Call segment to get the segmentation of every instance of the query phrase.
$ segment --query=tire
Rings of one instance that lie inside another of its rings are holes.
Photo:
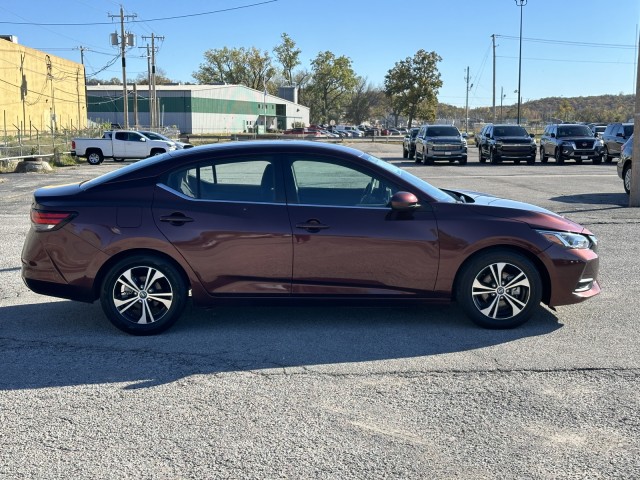
[[[602,163],[603,159],[602,156],[596,156],[598,157],[594,157],[593,160],[592,159],[594,165],[598,165]]]
[[[100,150],[91,150],[87,155],[87,162],[91,165],[97,165],[101,164],[104,160],[104,156]]]
[[[499,156],[495,154],[493,149],[491,149],[489,153],[489,160],[491,164],[497,164],[501,163],[501,160]]]
[[[462,308],[472,321],[481,327],[494,329],[513,328],[525,323],[539,307],[542,294],[542,282],[539,272],[530,260],[522,254],[508,250],[494,250],[476,256],[463,266],[456,282],[456,298]]]
[[[152,149],[149,156],[155,156],[160,155],[166,153],[166,151],[161,149]]]
[[[562,165],[564,163],[564,159],[561,153],[561,152],[560,148],[556,148],[555,155],[555,160],[558,165]]]
[[[467,163],[467,157],[465,156],[463,157],[459,160],[459,164],[462,165],[466,165]]]
[[[124,162],[125,159],[123,158],[114,158],[114,161],[117,162]]]
[[[486,161],[485,157],[484,157],[482,149],[479,146],[479,162],[481,163],[485,163]]]
[[[534,165],[535,163],[535,158],[536,160],[535,154],[535,152],[533,156],[528,158],[526,162],[527,164],[528,165]]]
[[[632,169],[631,164],[623,169],[623,184],[625,191],[628,195],[630,194],[631,184],[631,176],[632,172],[631,167]]]
[[[429,157],[428,154],[428,150],[424,150],[426,151],[423,151],[423,156],[424,164],[427,165],[433,165],[434,161],[433,157]]]
[[[548,157],[545,153],[545,151],[543,147],[541,147],[540,150],[540,157],[541,163],[547,163],[548,161]]]
[[[406,159],[409,157],[409,153],[403,146],[403,158]]]
[[[421,163],[421,158],[418,157],[418,153],[417,148],[414,152],[415,162],[417,164]]]
[[[415,157],[415,150],[414,148],[410,148],[409,151],[409,157],[407,158],[412,159]]]
[[[608,153],[608,148],[605,146],[602,151],[602,158],[606,164],[611,162],[611,158]]]
[[[160,333],[171,327],[178,319],[185,308],[188,292],[185,280],[171,263],[158,257],[145,255],[135,255],[117,262],[108,272],[101,287],[100,298],[102,309],[112,324],[122,331],[135,335],[151,335]]]

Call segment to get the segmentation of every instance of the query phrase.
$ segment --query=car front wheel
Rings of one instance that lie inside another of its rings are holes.
[[[173,325],[181,315],[186,303],[188,292],[185,282],[175,267],[168,261],[155,256],[137,255],[119,261],[109,271],[105,277],[100,294],[100,299],[103,310],[110,321],[119,329],[134,335],[151,335],[160,333]]]
[[[562,155],[561,150],[560,148],[557,148],[555,152],[555,159],[557,164],[562,164],[564,163],[564,159]]]
[[[539,306],[542,294],[542,284],[539,272],[530,260],[520,253],[507,250],[497,250],[482,254],[474,258],[465,265],[459,274],[456,286],[456,296],[460,305],[473,322],[484,328],[513,328],[526,322]]]

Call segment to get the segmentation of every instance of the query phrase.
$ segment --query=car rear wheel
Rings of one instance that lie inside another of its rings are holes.
[[[188,293],[187,287],[181,275],[171,263],[158,257],[143,255],[136,255],[122,260],[115,264],[106,275],[100,293],[100,300],[104,312],[113,325],[125,332],[136,335],[151,335],[159,333],[171,327],[181,315],[185,307]]]
[[[542,294],[542,283],[539,272],[530,260],[523,255],[509,250],[496,250],[479,255],[464,265],[459,274],[456,286],[456,296],[460,305],[473,322],[484,328],[513,328],[526,322],[539,306]]]
[[[608,148],[605,146],[603,149],[602,156],[602,158],[606,164],[611,162],[611,157],[610,157],[608,152]]]
[[[98,165],[103,162],[104,158],[102,152],[99,150],[93,150],[88,153],[87,158],[87,162],[91,165]]]

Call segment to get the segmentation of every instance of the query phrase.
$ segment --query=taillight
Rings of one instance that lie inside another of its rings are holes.
[[[38,210],[32,209],[31,212],[31,221],[36,231],[50,231],[54,229],[59,228],[76,216],[76,212],[62,212]]]
[[[72,149],[74,150],[76,149],[76,145],[74,140],[72,140]]]

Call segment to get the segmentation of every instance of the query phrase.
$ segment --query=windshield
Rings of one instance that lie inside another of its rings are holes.
[[[460,133],[456,127],[450,126],[435,126],[433,127],[429,127],[426,132],[426,135],[431,136],[460,136]]]
[[[527,131],[523,127],[519,126],[498,126],[494,128],[494,136],[528,136]]]
[[[449,203],[456,203],[456,200],[448,194],[434,186],[410,173],[374,156],[367,154],[365,154],[361,157],[392,173],[400,177],[405,181],[416,188],[425,192],[431,197],[440,202]]]
[[[166,141],[170,140],[168,138],[154,132],[141,131],[140,133],[152,140],[162,140]]]
[[[558,132],[557,137],[579,136],[593,136],[593,133],[589,127],[585,125],[572,125],[568,126],[558,126]]]

